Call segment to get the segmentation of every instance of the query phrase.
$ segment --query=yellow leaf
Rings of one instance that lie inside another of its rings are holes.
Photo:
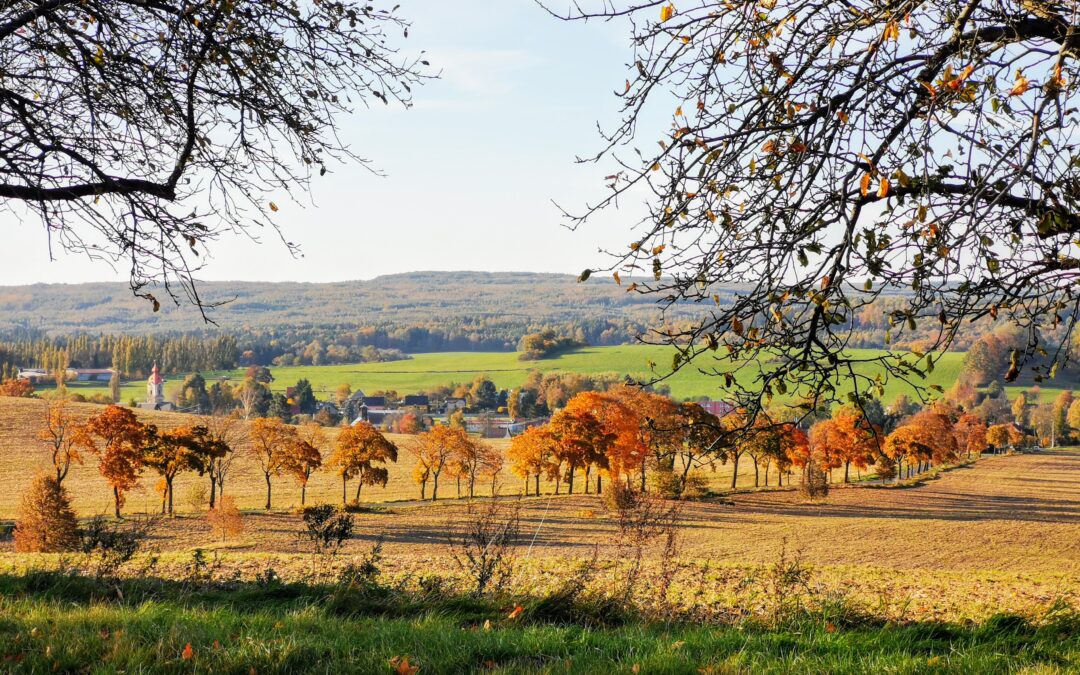
[[[661,22],[665,22],[671,19],[674,15],[676,11],[674,5],[669,3],[661,8],[660,14],[660,18]]]
[[[621,279],[620,275],[618,271],[617,271],[613,273],[613,277],[617,284],[621,286]]]
[[[888,179],[883,176],[880,180],[877,193],[878,198],[885,198],[888,194],[890,185]]]

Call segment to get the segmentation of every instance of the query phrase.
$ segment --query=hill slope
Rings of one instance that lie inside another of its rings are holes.
[[[417,272],[379,277],[371,280],[329,283],[203,282],[199,290],[207,303],[228,301],[210,314],[223,330],[271,326],[409,326],[452,321],[466,318],[528,325],[621,317],[646,324],[656,316],[652,298],[626,292],[611,281],[599,279],[580,285],[573,276],[555,274],[464,272]],[[165,304],[155,315],[146,301],[133,297],[127,285],[120,283],[88,283],[84,284],[40,284],[0,287],[0,312],[9,327],[19,325],[56,334],[79,332],[154,333],[199,330],[207,328],[193,306]]]

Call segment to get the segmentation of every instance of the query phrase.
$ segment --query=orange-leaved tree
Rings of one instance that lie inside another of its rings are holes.
[[[534,492],[539,497],[541,476],[547,473],[555,453],[556,441],[548,425],[532,426],[511,439],[508,456],[512,463],[512,471],[524,480],[525,494],[529,495],[529,479],[533,478],[535,486]]]
[[[431,501],[437,500],[439,478],[450,460],[462,445],[471,442],[464,428],[439,425],[418,435],[405,446],[417,461],[413,476],[421,486],[421,499],[425,499],[426,482],[430,479],[433,483]]]
[[[623,403],[631,412],[635,419],[632,428],[637,433],[637,441],[632,451],[644,453],[637,465],[639,471],[640,489],[646,491],[646,472],[649,461],[655,466],[671,466],[675,455],[682,443],[682,433],[684,428],[678,415],[678,407],[669,397],[628,385],[621,385],[610,389],[609,396]],[[623,427],[628,423],[624,420],[619,420],[618,427],[610,429],[619,435],[620,439],[625,432]],[[621,439],[619,445],[623,445]]]
[[[354,478],[358,479],[355,498],[358,503],[361,496],[361,490],[364,485],[380,485],[384,487],[388,483],[389,474],[385,464],[398,460],[398,448],[373,426],[365,421],[342,429],[335,442],[335,451],[329,463],[342,480],[342,493],[343,505],[347,500],[347,483]]]
[[[254,419],[249,428],[249,444],[246,451],[263,473],[266,484],[266,495],[265,510],[271,510],[272,476],[279,476],[286,470],[289,446],[297,440],[297,433],[294,427],[286,425],[279,417]]]
[[[597,417],[587,410],[571,410],[568,406],[555,415],[550,423],[552,433],[557,442],[553,452],[560,465],[565,465],[569,494],[573,494],[573,487],[576,469],[594,465],[601,469],[607,470],[608,453],[617,439],[617,434],[607,428]],[[559,487],[558,481],[556,485],[556,493]]]
[[[174,480],[179,473],[185,471],[195,471],[201,476],[208,470],[213,459],[225,456],[228,451],[227,447],[211,435],[206,426],[182,427],[160,433],[154,425],[145,425],[142,449],[142,462],[160,475],[164,483],[167,513],[174,516]]]
[[[84,433],[79,434],[79,442],[84,449],[97,456],[99,471],[113,489],[114,515],[120,519],[125,494],[137,484],[143,465],[142,452],[147,430],[138,420],[131,410],[115,405],[110,405],[101,412],[89,417],[83,429]]]
[[[82,464],[83,460],[79,448],[86,445],[79,435],[83,433],[83,427],[69,411],[65,399],[55,399],[50,401],[46,410],[44,424],[38,436],[49,450],[57,484],[61,484],[66,477],[72,464]]]
[[[299,435],[290,437],[284,448],[284,456],[282,464],[282,472],[294,478],[301,488],[301,506],[306,504],[306,487],[313,472],[322,466],[323,460],[321,452],[314,446],[302,439]]]
[[[288,470],[301,486],[301,506],[306,504],[306,487],[313,472],[323,464],[323,453],[328,443],[328,437],[322,425],[313,420],[308,420],[298,427],[298,443],[291,449]]]
[[[966,454],[968,458],[982,453],[987,447],[987,425],[981,418],[970,413],[965,413],[959,417],[954,426],[954,434],[957,441],[958,451]]]
[[[1022,444],[1024,436],[1013,424],[999,424],[990,426],[987,430],[986,437],[987,443],[998,449]]]
[[[597,466],[597,493],[602,491],[601,472],[605,470],[616,481],[625,476],[628,488],[632,472],[638,472],[643,479],[649,449],[656,435],[650,425],[650,421],[641,414],[652,404],[652,394],[647,394],[639,389],[625,386],[617,388],[619,393],[581,392],[569,400],[563,411],[569,415],[587,414],[599,422],[606,437],[594,439],[602,445],[589,453],[589,460],[585,464],[586,475],[585,488],[589,492],[589,475],[593,466]],[[668,418],[662,423],[675,425]]]

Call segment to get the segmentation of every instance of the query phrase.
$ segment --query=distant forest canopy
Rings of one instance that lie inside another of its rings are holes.
[[[540,358],[576,345],[618,345],[656,337],[712,310],[707,305],[684,303],[667,308],[661,316],[653,301],[601,278],[578,284],[570,275],[519,273],[425,272],[381,277],[374,280],[320,284],[237,282],[207,282],[203,288],[210,301],[236,297],[213,314],[218,326],[207,326],[190,307],[165,307],[155,315],[122,284],[38,285],[0,288],[0,369],[9,374],[15,366],[57,369],[66,357],[68,367],[118,368],[124,377],[144,377],[155,360],[166,373],[219,370],[252,365],[315,365],[397,360],[413,353],[456,351],[521,351],[524,358]],[[855,314],[851,348],[919,349],[933,341],[934,322],[920,322],[920,332],[905,331],[904,341],[892,341],[890,329],[904,303],[901,298],[885,295]],[[951,348],[963,352],[1002,324],[986,317],[966,325]],[[711,303],[728,303],[738,289],[717,288]],[[1024,339],[1014,335],[1009,343]]]

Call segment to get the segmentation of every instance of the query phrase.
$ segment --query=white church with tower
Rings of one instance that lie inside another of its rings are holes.
[[[164,393],[164,385],[166,381],[160,373],[158,365],[155,361],[152,371],[147,381],[147,389],[146,402],[139,404],[139,408],[150,410],[175,411],[175,405],[165,400]]]

